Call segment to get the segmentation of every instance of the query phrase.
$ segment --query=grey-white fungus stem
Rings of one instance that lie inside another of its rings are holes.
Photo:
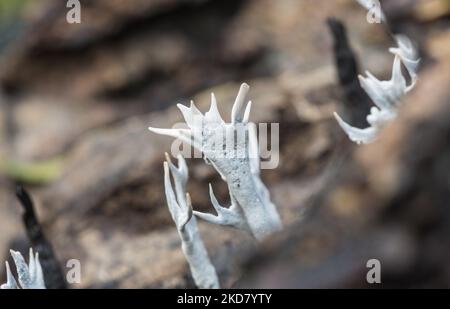
[[[165,192],[169,210],[177,228],[182,244],[182,250],[187,261],[196,286],[200,288],[220,288],[217,274],[215,269],[211,262],[198,230],[196,218],[192,214],[192,207],[190,197],[186,190],[186,185],[188,178],[188,171],[186,163],[183,157],[178,156],[178,168],[171,162],[169,157],[166,153],[167,160],[164,164],[164,174]],[[175,187],[175,193],[173,189],[170,175],[172,175]]]

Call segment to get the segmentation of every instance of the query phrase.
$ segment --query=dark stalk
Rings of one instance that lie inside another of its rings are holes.
[[[358,77],[359,69],[357,58],[349,43],[346,29],[343,23],[339,20],[335,18],[330,18],[326,21],[333,37],[333,48],[335,65],[337,70],[339,82],[343,93],[345,102],[343,106],[342,114],[344,115],[344,119],[353,125],[361,128],[369,126],[366,119],[371,107],[370,99],[360,85]]]
[[[39,258],[43,269],[46,287],[49,289],[65,289],[67,286],[60,264],[56,256],[50,243],[46,238],[42,230],[42,228],[37,218],[33,202],[29,194],[22,186],[18,185],[16,188],[16,195],[21,204],[24,211],[22,215],[22,219],[29,239],[34,250],[39,253]]]

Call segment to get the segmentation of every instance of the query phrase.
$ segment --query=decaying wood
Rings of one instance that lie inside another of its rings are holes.
[[[356,149],[339,170],[340,178],[327,184],[303,219],[267,244],[266,248],[248,262],[248,273],[239,285],[243,287],[357,287],[448,287],[450,272],[447,262],[450,256],[449,247],[444,245],[450,242],[449,176],[450,172],[450,107],[448,103],[450,95],[447,85],[450,81],[450,63],[446,57],[438,59],[438,64],[423,72],[418,90],[406,99],[398,120],[384,131],[378,142]],[[377,259],[381,262],[382,284],[369,285],[366,280],[367,269],[366,264],[370,259]]]
[[[174,0],[86,1],[83,24],[66,27],[65,8],[59,0],[47,0],[48,4],[27,21],[27,28],[2,57],[0,68],[0,174],[0,216],[8,221],[0,225],[0,255],[6,259],[8,248],[28,248],[10,184],[20,178],[12,167],[3,175],[4,161],[21,168],[21,177],[30,171],[20,165],[58,161],[56,174],[37,182],[30,188],[43,229],[61,263],[73,258],[80,259],[82,267],[82,283],[72,287],[194,287],[164,199],[162,162],[171,145],[170,140],[148,133],[147,126],[168,127],[182,120],[174,104],[195,101],[203,112],[208,110],[212,90],[220,100],[219,110],[225,115],[230,111],[239,84],[246,81],[251,87],[250,97],[253,102],[252,121],[280,123],[280,163],[277,169],[262,171],[262,177],[279,209],[286,230],[267,242],[256,256],[257,248],[246,235],[199,222],[199,229],[223,287],[314,287],[366,286],[367,258],[378,258],[382,261],[384,286],[444,286],[449,282],[448,249],[441,245],[448,242],[449,111],[445,104],[448,100],[450,35],[441,17],[449,13],[418,13],[417,8],[431,1],[416,1],[412,10],[397,10],[395,0],[384,1],[394,27],[414,38],[425,52],[424,67],[417,89],[406,99],[399,121],[390,126],[374,145],[357,148],[348,141],[332,118],[332,113],[351,101],[351,107],[366,108],[353,87],[357,68],[339,26],[334,27],[336,42],[327,28],[326,21],[331,15],[345,22],[348,37],[362,67],[381,77],[388,75],[392,62],[385,49],[393,44],[383,28],[366,23],[364,13],[353,1],[308,0],[303,1],[273,0],[219,1]],[[207,183],[212,182],[220,204],[229,204],[226,184],[201,160],[188,160],[191,179],[188,189],[198,210],[211,210]],[[338,81],[333,52],[333,43],[346,72],[340,71],[341,80],[351,87],[346,91]]]

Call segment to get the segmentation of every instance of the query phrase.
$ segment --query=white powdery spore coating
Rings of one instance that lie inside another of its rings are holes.
[[[267,189],[260,179],[259,155],[256,131],[253,124],[249,122],[250,112],[252,105],[251,101],[245,104],[249,88],[248,84],[242,84],[233,106],[231,116],[231,123],[226,123],[218,113],[216,97],[212,93],[210,110],[204,115],[199,111],[193,102],[187,107],[181,104],[177,105],[190,129],[169,129],[149,128],[152,132],[178,138],[196,148],[202,152],[207,162],[212,164],[223,179],[227,182],[231,201],[231,205],[228,212],[211,198],[218,215],[215,219],[211,215],[194,212],[195,215],[212,223],[226,225],[249,231],[256,239],[260,240],[281,229],[281,221],[275,206],[270,200],[270,196]]]
[[[29,264],[27,265],[21,253],[16,251],[10,250],[11,256],[12,256],[17,270],[19,286],[16,281],[16,280],[12,274],[9,264],[6,262],[7,277],[7,281],[5,284],[1,285],[1,289],[19,289],[19,287],[23,289],[45,289],[44,277],[41,265],[39,259],[39,253],[34,254],[32,249],[30,247],[29,258]]]

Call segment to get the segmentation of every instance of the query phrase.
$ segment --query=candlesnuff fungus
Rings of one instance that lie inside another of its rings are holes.
[[[389,123],[395,119],[402,99],[406,94],[412,90],[417,81],[417,73],[420,61],[417,54],[417,51],[409,38],[403,35],[394,36],[398,47],[389,49],[390,52],[395,55],[391,79],[388,81],[380,81],[369,72],[366,72],[367,77],[359,76],[360,83],[363,88],[376,106],[371,108],[370,114],[367,117],[367,121],[371,126],[364,129],[354,127],[345,122],[337,113],[333,114],[341,127],[352,141],[358,144],[367,144],[376,140],[380,131]],[[402,64],[404,65],[410,78],[410,83],[408,84],[402,72]]]
[[[41,265],[39,261],[39,253],[34,254],[32,248],[30,248],[29,255],[29,264],[27,265],[21,253],[11,250],[10,251],[12,257],[16,266],[20,288],[25,289],[46,289],[45,285],[43,273]],[[8,262],[5,262],[6,266],[7,276],[7,281],[5,284],[1,285],[1,289],[19,289],[17,282],[12,273]]]
[[[174,221],[181,239],[183,252],[187,260],[196,286],[200,288],[219,288],[218,278],[215,269],[210,260],[207,252],[198,231],[196,218],[192,214],[192,207],[189,193],[186,192],[186,185],[188,178],[188,171],[186,163],[182,155],[178,156],[178,169],[171,161],[166,152],[166,162],[164,162],[164,175],[165,193],[169,210]],[[172,186],[170,176],[171,174],[175,185],[175,193]]]
[[[357,0],[358,3],[362,6],[366,8],[369,12],[373,14],[375,19],[381,21],[385,22],[386,20],[386,18],[382,10],[381,11],[380,1],[378,0]]]
[[[210,109],[204,116],[197,108],[192,101],[189,108],[185,106],[178,104],[189,129],[165,129],[149,128],[152,132],[178,138],[201,151],[206,162],[211,164],[228,184],[231,206],[227,208],[220,206],[214,194],[211,185],[209,185],[211,202],[218,215],[207,214],[193,211],[189,195],[186,191],[186,185],[188,177],[188,170],[184,158],[179,154],[178,159],[178,168],[171,163],[168,154],[164,163],[165,185],[165,192],[169,209],[182,241],[182,248],[190,267],[196,285],[201,288],[219,288],[217,275],[199,235],[195,216],[211,223],[233,227],[248,232],[257,239],[261,240],[282,227],[281,221],[275,206],[270,200],[269,192],[259,177],[260,169],[259,151],[255,125],[249,121],[251,102],[245,103],[245,98],[250,86],[242,84],[232,109],[231,118],[231,123],[226,123],[220,116],[214,94],[211,95],[211,104]],[[170,179],[171,173],[175,184],[175,194]]]
[[[67,284],[59,262],[55,254],[51,243],[49,242],[44,234],[43,229],[37,217],[33,201],[30,195],[24,187],[18,185],[16,188],[16,195],[23,209],[22,219],[28,238],[31,244],[40,254],[40,261],[42,268],[46,275],[46,287],[49,289],[63,289],[67,288]]]
[[[245,99],[250,87],[246,84],[242,84],[232,109],[231,118],[231,123],[227,123],[220,117],[215,96],[212,93],[210,110],[204,116],[191,101],[190,107],[178,104],[189,129],[168,129],[148,128],[153,132],[177,138],[191,145],[202,152],[205,160],[213,166],[227,183],[232,205],[228,208],[221,207],[217,201],[210,185],[210,193],[212,204],[217,212],[217,216],[195,212],[196,216],[212,223],[229,226],[247,231],[257,239],[261,240],[274,232],[280,230],[282,226],[280,218],[275,206],[271,201],[269,193],[259,176],[260,170],[259,151],[255,125],[249,121],[251,102],[245,103]]]

